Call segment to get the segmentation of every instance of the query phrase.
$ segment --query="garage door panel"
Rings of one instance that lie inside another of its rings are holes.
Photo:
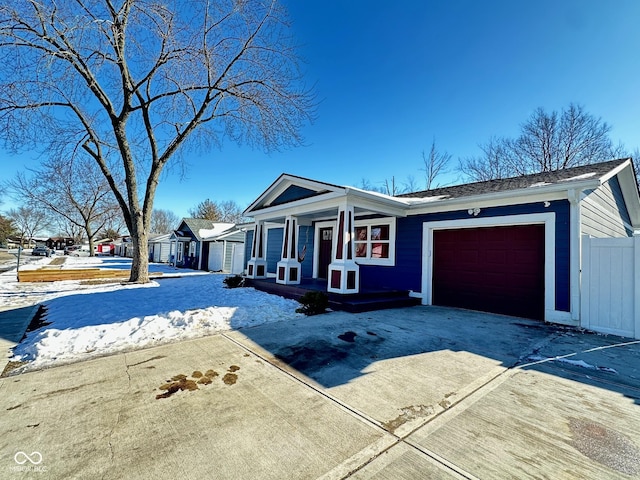
[[[438,304],[540,319],[544,317],[544,225],[519,225],[510,226],[436,230],[433,237],[433,303]]]

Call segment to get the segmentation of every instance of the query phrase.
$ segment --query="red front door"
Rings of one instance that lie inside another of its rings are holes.
[[[320,228],[319,232],[320,240],[318,259],[318,278],[327,279],[328,277],[328,267],[331,262],[332,248],[333,227],[329,227],[325,228]]]

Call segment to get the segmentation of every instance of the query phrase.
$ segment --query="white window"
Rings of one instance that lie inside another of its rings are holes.
[[[395,264],[395,218],[382,218],[356,221],[354,230],[355,236],[354,241],[355,259],[358,264],[384,265],[391,266]]]

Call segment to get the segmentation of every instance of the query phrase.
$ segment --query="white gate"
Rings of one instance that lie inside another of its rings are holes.
[[[231,272],[229,273],[236,274],[242,274],[244,267],[244,244],[240,243],[234,243],[232,251],[232,257]]]
[[[584,235],[582,245],[581,326],[594,331],[636,338],[640,338],[640,236],[625,238],[591,238]]]
[[[208,270],[213,272],[222,271],[224,263],[223,264],[224,256],[224,244],[219,242],[211,242],[210,244],[208,266]]]

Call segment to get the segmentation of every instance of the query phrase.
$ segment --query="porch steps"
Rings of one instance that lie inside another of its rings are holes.
[[[339,310],[355,313],[392,308],[399,308],[420,305],[420,299],[409,296],[409,292],[404,290],[390,290],[368,291],[355,294],[342,295],[326,292],[326,285],[317,284],[287,285],[278,284],[271,280],[264,280],[246,279],[245,284],[258,290],[299,301],[302,296],[309,291],[324,291],[328,296],[330,309]]]

